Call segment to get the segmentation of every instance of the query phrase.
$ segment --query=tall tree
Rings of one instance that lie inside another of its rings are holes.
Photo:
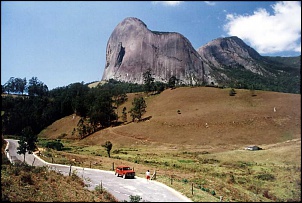
[[[154,90],[154,77],[153,79],[152,75],[150,67],[148,70],[147,68],[147,71],[143,73],[144,83],[145,92],[149,93],[150,92]]]
[[[114,122],[117,118],[117,116],[114,110],[113,104],[112,95],[109,90],[103,89],[101,88],[103,87],[98,87],[91,91],[95,93],[95,95],[90,95],[91,99],[87,99],[92,102],[86,104],[89,105],[88,109],[88,115],[90,119],[91,124],[95,127],[99,125],[102,127],[107,127],[111,125],[113,120]]]
[[[25,155],[27,151],[31,155],[36,148],[36,143],[38,140],[38,138],[36,134],[34,134],[31,128],[32,127],[25,127],[21,132],[20,140],[18,141],[19,145],[17,149],[18,150],[17,153],[19,154],[23,154],[24,156],[24,163],[25,161]]]
[[[169,79],[168,85],[171,89],[175,88],[176,83],[177,79],[175,76],[171,76]]]
[[[110,152],[112,148],[113,145],[112,144],[110,141],[106,141],[105,144],[102,145],[102,148],[103,146],[106,150],[109,158],[110,158]]]
[[[15,92],[15,79],[16,78],[12,77],[4,84],[4,88],[7,93],[10,94],[10,92]]]
[[[26,78],[20,79],[22,78],[15,78],[15,86],[16,92],[18,92],[22,94],[23,96],[23,94],[26,89],[26,85],[27,83]]]
[[[29,80],[28,91],[29,96],[47,96],[48,92],[48,87],[36,77],[33,77]]]
[[[126,109],[127,111],[126,107],[123,107],[122,114],[122,120],[124,123],[127,122],[127,114]]]
[[[130,111],[129,111],[132,118],[132,122],[133,121],[136,119],[141,120],[142,116],[146,111],[146,103],[143,97],[141,96],[137,98],[134,98],[134,101],[132,103],[133,106]]]

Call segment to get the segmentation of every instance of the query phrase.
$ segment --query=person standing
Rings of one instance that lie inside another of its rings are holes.
[[[146,177],[147,181],[150,180],[150,171],[148,169],[146,172]]]

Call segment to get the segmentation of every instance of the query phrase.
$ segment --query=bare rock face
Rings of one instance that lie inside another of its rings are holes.
[[[116,26],[109,39],[107,44],[106,55],[106,62],[102,80],[116,79],[116,80],[134,83],[143,84],[143,73],[147,71],[150,68],[155,81],[168,82],[170,77],[175,76],[183,84],[207,84],[214,81],[210,76],[210,72],[211,70],[208,65],[204,64],[196,50],[192,46],[188,39],[187,39],[181,34],[173,32],[162,32],[150,31],[142,21],[136,18],[130,17],[125,19]]]
[[[230,66],[230,67],[239,65],[252,72],[262,75],[267,71],[259,65],[259,60],[263,60],[261,55],[252,48],[245,44],[240,38],[234,36],[232,37],[219,38],[212,41],[201,47],[197,50],[203,61],[211,67],[222,68],[226,66]]]

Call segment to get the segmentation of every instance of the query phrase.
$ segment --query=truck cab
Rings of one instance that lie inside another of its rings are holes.
[[[117,166],[115,170],[115,174],[117,177],[121,176],[125,179],[126,178],[134,178],[135,176],[135,171],[128,166],[124,166],[124,165],[122,166]]]

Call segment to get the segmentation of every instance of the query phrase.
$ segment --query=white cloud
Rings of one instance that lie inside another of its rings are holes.
[[[176,6],[180,5],[183,1],[154,1],[151,3],[156,4],[161,4],[167,6]]]
[[[204,1],[207,5],[212,6],[214,6],[216,3],[212,1]]]
[[[253,15],[245,15],[227,14],[226,17],[227,22],[224,26],[225,31],[231,36],[237,36],[246,42],[250,43],[250,46],[257,50],[261,54],[281,52],[284,51],[292,51],[301,52],[301,2],[292,1],[282,2],[278,2],[272,6],[273,10],[273,16],[265,9],[262,8],[254,11]]]

